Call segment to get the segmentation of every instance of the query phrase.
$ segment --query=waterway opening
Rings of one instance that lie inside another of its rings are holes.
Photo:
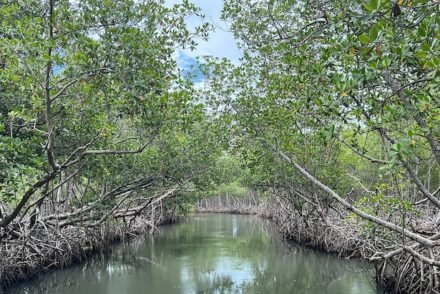
[[[97,256],[87,261],[69,268],[42,275],[32,282],[21,284],[5,293],[83,294],[190,293],[256,293],[359,294],[380,293],[374,281],[372,266],[358,261],[341,260],[334,256],[289,244],[283,241],[275,226],[271,221],[248,215],[198,214],[176,225],[163,226],[157,234],[122,245],[115,246],[111,254],[104,256]]]

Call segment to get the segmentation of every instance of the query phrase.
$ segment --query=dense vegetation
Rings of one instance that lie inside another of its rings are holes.
[[[4,0],[0,7],[0,255],[12,265],[20,258],[11,247],[42,259],[66,248],[43,244],[53,234],[77,240],[68,228],[77,227],[93,230],[106,226],[133,225],[135,219],[144,218],[144,224],[153,227],[173,212],[186,212],[198,197],[220,192],[241,195],[248,189],[278,200],[281,209],[302,223],[318,223],[335,232],[344,231],[370,243],[359,255],[379,263],[379,276],[385,281],[388,270],[399,274],[389,282],[408,292],[439,290],[440,220],[438,195],[440,184],[440,152],[439,45],[436,33],[440,30],[439,1],[417,0],[258,1],[226,0],[222,17],[229,22],[243,52],[240,64],[208,57],[201,61],[206,87],[199,91],[179,72],[173,54],[177,48],[194,48],[198,39],[208,37],[211,26],[206,23],[190,31],[185,24],[185,17],[202,14],[199,9],[186,1],[169,9],[159,0],[129,1],[88,0],[84,1],[29,0],[21,1]],[[5,261],[0,267],[0,274],[9,271]]]
[[[6,1],[0,4],[0,275],[1,284],[34,274],[43,267],[60,266],[82,257],[84,253],[140,228],[147,231],[157,225],[189,210],[195,194],[188,193],[200,190],[212,191],[220,183],[218,159],[226,156],[223,151],[228,141],[221,133],[213,118],[206,114],[189,81],[182,77],[173,55],[177,48],[193,48],[199,39],[206,38],[211,26],[205,23],[191,30],[186,27],[185,19],[193,14],[202,17],[199,9],[187,2],[169,8],[161,1],[61,1],[49,0]]]
[[[92,203],[110,207],[118,201],[116,195],[103,196],[116,189],[124,193],[136,191],[131,197],[145,189],[156,190],[167,189],[177,184],[182,187],[189,182],[195,185],[205,186],[210,184],[207,178],[213,161],[221,155],[222,141],[212,121],[203,111],[203,105],[196,102],[190,83],[181,77],[172,54],[176,48],[195,45],[194,37],[205,37],[210,28],[206,23],[190,32],[183,22],[186,16],[200,13],[196,7],[187,3],[169,8],[157,1],[91,1],[72,3],[65,1],[11,1],[1,5],[2,22],[0,50],[2,63],[0,83],[1,95],[1,142],[1,199],[4,204],[0,215],[2,234],[7,234],[18,217],[34,214],[47,199],[64,204],[62,211],[55,209],[60,213]],[[105,213],[106,209],[94,209],[89,218],[94,219]]]
[[[223,17],[231,22],[231,29],[239,40],[244,56],[240,65],[234,66],[226,60],[206,60],[206,74],[210,76],[209,82],[212,107],[226,120],[232,122],[236,148],[254,177],[254,186],[269,191],[284,201],[281,209],[287,208],[296,228],[306,221],[305,231],[319,223],[325,224],[319,231],[335,230],[332,242],[337,243],[347,235],[371,241],[361,246],[360,256],[379,262],[378,276],[382,281],[392,283],[403,291],[428,293],[439,289],[439,230],[440,142],[439,55],[438,32],[440,28],[438,1],[250,1],[230,0],[225,2]],[[386,281],[387,272],[393,272],[394,281]],[[334,249],[324,243],[324,249]]]

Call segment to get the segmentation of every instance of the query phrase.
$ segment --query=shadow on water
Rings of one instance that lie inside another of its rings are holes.
[[[370,266],[354,261],[341,260],[335,257],[284,243],[271,222],[253,216],[210,214],[196,216],[181,224],[162,227],[159,233],[144,240],[135,241],[127,245],[116,246],[110,256],[99,256],[79,265],[42,276],[36,281],[18,286],[6,293],[60,293],[64,294],[77,293],[89,294],[180,293],[296,293],[319,294],[323,293],[358,294],[379,293],[376,288]]]

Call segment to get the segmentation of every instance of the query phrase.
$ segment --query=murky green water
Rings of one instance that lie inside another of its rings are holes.
[[[163,227],[158,234],[144,241],[136,241],[129,245],[116,247],[109,258],[98,258],[77,266],[45,275],[33,282],[8,291],[10,293],[113,294],[161,293],[257,293],[336,294],[353,293],[360,294],[377,293],[371,274],[365,265],[357,262],[340,260],[334,257],[295,246],[288,246],[282,241],[273,224],[253,216],[210,214],[196,216],[181,224]]]

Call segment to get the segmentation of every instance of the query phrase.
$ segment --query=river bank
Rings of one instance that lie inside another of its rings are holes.
[[[222,201],[217,198],[210,203],[206,202],[200,202],[195,212],[204,213],[221,213],[244,214],[250,214],[273,220],[284,238],[293,242],[326,252],[336,254],[340,257],[352,257],[361,258],[366,260],[373,250],[369,250],[365,243],[367,242],[357,230],[349,226],[342,228],[340,223],[323,222],[314,217],[307,219],[303,218],[296,212],[283,205],[276,201],[266,201],[250,200],[240,201],[239,199],[227,200]]]
[[[48,227],[41,224],[33,228],[33,233],[25,238],[18,239],[0,244],[0,289],[9,287],[19,282],[26,281],[42,273],[66,267],[86,259],[91,255],[95,253],[108,251],[113,244],[126,241],[134,237],[150,233],[159,225],[177,222],[178,214],[157,215],[153,222],[150,215],[144,215],[137,218],[128,224],[124,222],[112,222],[89,228],[69,226],[60,230],[55,227]],[[341,218],[333,213],[329,213],[323,218],[319,213],[310,211],[306,215],[282,198],[271,198],[265,199],[253,197],[247,198],[218,197],[202,200],[198,203],[196,211],[202,213],[224,213],[256,215],[263,218],[270,219],[274,222],[283,238],[295,243],[336,255],[340,258],[358,258],[371,263],[375,255],[387,245],[383,239],[369,235],[361,221],[349,217]],[[385,293],[415,293],[404,290],[408,285],[408,277],[412,272],[408,265],[402,271],[403,254],[385,263],[380,260],[375,260],[377,284],[385,289]]]
[[[0,242],[0,292],[18,283],[31,280],[37,276],[55,270],[65,268],[85,260],[94,254],[111,251],[111,246],[117,243],[125,242],[134,238],[153,233],[158,226],[177,222],[180,217],[174,213],[169,212],[162,215],[157,214],[153,220],[150,215],[145,214],[136,218],[128,224],[124,222],[103,223],[99,226],[92,227],[69,226],[62,229],[47,226],[42,223],[33,228],[32,233],[24,238]]]
[[[223,196],[199,201],[196,211],[200,213],[226,213],[251,214],[270,219],[276,224],[280,233],[286,240],[328,253],[336,255],[340,258],[349,259],[356,258],[374,264],[376,271],[376,283],[383,289],[384,293],[436,293],[435,282],[424,278],[424,271],[421,278],[418,274],[418,268],[412,264],[417,262],[411,256],[396,246],[392,247],[391,241],[380,237],[379,233],[371,232],[365,223],[348,215],[344,215],[340,212],[328,211],[325,216],[319,211],[315,209],[304,210],[298,210],[287,200],[280,197],[263,199],[250,195],[252,197],[238,198]],[[431,290],[427,291],[429,286]]]

